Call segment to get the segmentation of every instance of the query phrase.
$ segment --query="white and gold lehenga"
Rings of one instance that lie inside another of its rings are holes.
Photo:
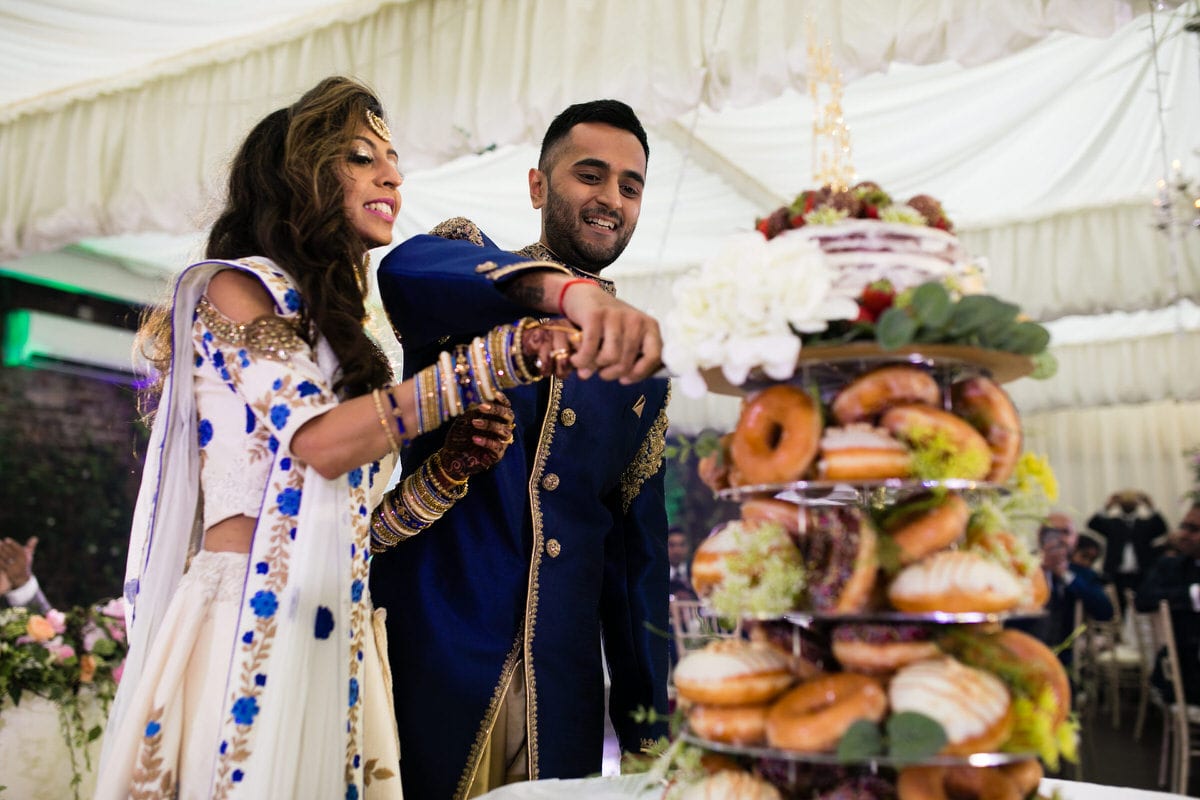
[[[129,657],[106,732],[96,797],[264,798],[399,798],[397,739],[381,613],[373,611],[367,587],[370,510],[388,475],[375,463],[328,481],[289,454],[293,432],[338,402],[331,390],[338,361],[323,338],[310,347],[297,333],[298,294],[286,273],[265,258],[233,262],[202,262],[187,269],[177,283],[173,306],[174,359],[153,428],[131,537],[125,594],[132,610]],[[250,555],[197,551],[187,564],[199,511],[203,459],[224,457],[250,458],[245,478],[258,498],[256,529]],[[233,267],[257,276],[276,301],[277,316],[238,326],[203,307],[202,294],[214,273]],[[236,402],[196,402],[205,381]]]

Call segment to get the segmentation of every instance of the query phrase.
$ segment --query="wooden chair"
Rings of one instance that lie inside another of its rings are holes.
[[[1114,587],[1107,585],[1105,589],[1114,610],[1113,618],[1108,621],[1092,621],[1088,623],[1093,645],[1093,658],[1099,681],[1098,688],[1104,688],[1111,704],[1112,724],[1114,729],[1120,728],[1121,692],[1122,688],[1140,688],[1144,683],[1145,662],[1141,651],[1136,642],[1125,642],[1124,623]]]
[[[1165,784],[1168,763],[1173,762],[1171,790],[1179,794],[1187,794],[1191,757],[1200,754],[1200,745],[1193,745],[1193,741],[1200,741],[1200,721],[1200,706],[1188,704],[1185,699],[1180,663],[1173,630],[1170,608],[1165,600],[1160,602],[1157,612],[1153,614],[1154,641],[1166,651],[1163,660],[1163,674],[1175,697],[1174,702],[1169,702],[1157,691],[1153,692],[1157,702],[1162,704],[1164,713],[1163,742],[1159,780],[1160,786]]]

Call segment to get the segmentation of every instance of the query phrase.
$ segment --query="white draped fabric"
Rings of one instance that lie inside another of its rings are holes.
[[[407,176],[398,240],[459,213],[474,218],[502,245],[516,248],[538,238],[538,216],[529,208],[524,179],[546,124],[567,103],[600,96],[618,96],[635,107],[651,131],[649,182],[638,233],[612,273],[625,297],[661,316],[670,307],[672,279],[714,251],[716,242],[812,184],[812,104],[806,93],[809,17],[847,79],[843,104],[857,172],[900,197],[926,192],[942,200],[970,251],[988,258],[990,287],[1040,320],[1053,320],[1061,372],[1051,383],[1020,382],[1012,387],[1035,442],[1051,442],[1067,502],[1084,513],[1121,485],[1141,486],[1168,508],[1188,485],[1181,450],[1200,444],[1197,325],[1191,303],[1200,302],[1200,232],[1184,232],[1173,245],[1152,223],[1154,184],[1177,158],[1183,175],[1200,175],[1200,38],[1183,27],[1200,9],[1196,0],[858,0],[397,0],[217,0],[202,4],[164,0],[131,16],[97,0],[0,0],[0,261],[0,268],[37,275],[25,261],[82,238],[141,232],[192,234],[210,221],[223,163],[250,123],[332,72],[356,75],[376,86],[386,104]],[[200,254],[91,238],[91,257],[167,276]],[[676,391],[670,414],[679,431],[731,426],[737,404],[724,397],[691,402]],[[1137,448],[1118,446],[1111,416],[1119,409],[1121,430],[1144,431]],[[1153,317],[1112,318],[1116,312],[1156,312]]]

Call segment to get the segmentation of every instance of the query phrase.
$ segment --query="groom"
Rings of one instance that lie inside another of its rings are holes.
[[[638,750],[666,732],[664,725],[635,722],[638,708],[666,711],[668,572],[663,477],[668,382],[648,376],[658,368],[661,342],[656,321],[615,298],[613,284],[598,274],[620,255],[637,225],[649,151],[644,129],[628,105],[605,99],[571,106],[555,119],[544,137],[538,167],[529,171],[530,199],[543,218],[540,240],[516,254],[498,250],[473,224],[460,218],[407,242],[384,258],[378,277],[385,307],[403,343],[406,376],[428,365],[437,351],[521,315],[565,316],[583,330],[571,377],[508,391],[515,417],[515,441],[492,471],[472,477],[468,494],[429,529],[374,558],[370,590],[377,606],[386,607],[405,794],[422,800],[473,797],[502,784],[524,779],[582,777],[602,770],[606,665],[610,679],[609,714],[623,750]],[[404,456],[405,464],[420,464],[440,443],[440,432],[418,439]]]

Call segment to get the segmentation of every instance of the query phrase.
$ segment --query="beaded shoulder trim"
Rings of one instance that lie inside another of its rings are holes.
[[[226,344],[244,348],[254,355],[281,362],[289,360],[292,355],[307,348],[296,324],[275,315],[264,315],[248,323],[237,323],[227,318],[205,297],[201,297],[197,307],[197,315],[212,334]]]
[[[459,216],[448,219],[440,223],[430,230],[430,234],[442,238],[456,240],[466,240],[477,246],[483,247],[484,243],[481,231],[477,225],[467,218]]]

